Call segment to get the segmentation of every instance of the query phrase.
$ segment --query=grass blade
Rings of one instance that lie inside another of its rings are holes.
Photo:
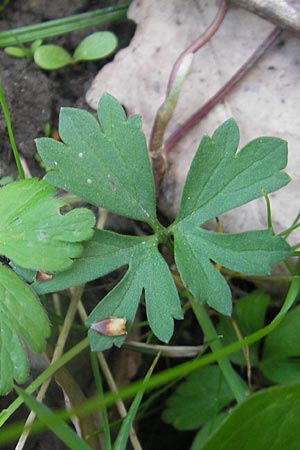
[[[62,419],[57,416],[48,408],[44,405],[38,402],[34,397],[30,395],[25,391],[17,387],[16,386],[16,391],[23,399],[26,404],[31,410],[35,412],[40,421],[44,423],[54,434],[66,444],[69,448],[79,450],[91,450],[91,447],[78,436]]]

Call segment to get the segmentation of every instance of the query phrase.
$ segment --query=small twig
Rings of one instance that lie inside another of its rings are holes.
[[[222,100],[225,96],[248,72],[265,52],[276,40],[280,36],[283,31],[279,28],[275,28],[259,46],[250,57],[220,90],[197,111],[183,123],[183,125],[170,135],[170,137],[166,140],[163,153],[166,159],[169,152],[188,131],[195,125],[217,104]]]
[[[84,286],[82,285],[72,289],[72,294],[70,303],[61,332],[58,338],[56,346],[52,357],[51,362],[52,363],[59,359],[63,352],[64,346],[68,337],[77,309],[78,303],[80,301]],[[22,450],[25,444],[30,431],[29,426],[35,421],[36,414],[32,411],[29,415],[26,421],[25,426],[26,430],[22,434],[16,446],[15,450]],[[36,399],[41,402],[45,395],[51,380],[49,377],[42,385],[37,395]]]
[[[250,390],[252,389],[251,372],[250,352],[249,347],[248,345],[245,345],[242,349],[245,360],[246,361],[247,373],[248,386]],[[237,323],[234,319],[230,319],[235,332],[237,337],[239,341],[243,340],[243,337]]]

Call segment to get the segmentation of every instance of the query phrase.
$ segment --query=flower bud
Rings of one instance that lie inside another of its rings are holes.
[[[99,334],[105,336],[119,336],[127,334],[126,327],[126,320],[125,318],[121,318],[109,317],[111,318],[106,318],[102,320],[95,322],[91,324],[91,329],[98,333]]]
[[[51,280],[53,276],[52,275],[47,273],[43,271],[37,271],[36,276],[36,281],[39,282],[45,282]]]

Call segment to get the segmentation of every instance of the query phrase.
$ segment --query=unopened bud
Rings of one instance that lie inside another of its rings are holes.
[[[37,271],[36,276],[36,281],[39,282],[45,282],[51,280],[53,276],[52,275],[42,271]]]
[[[92,323],[91,325],[91,329],[92,329],[99,334],[105,336],[119,336],[127,334],[126,327],[126,319],[124,318],[119,318],[111,317]]]

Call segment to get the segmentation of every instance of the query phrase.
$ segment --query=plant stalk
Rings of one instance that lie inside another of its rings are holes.
[[[3,91],[1,80],[0,81],[0,103],[3,111],[6,124],[10,142],[14,157],[18,171],[20,179],[25,179],[25,176],[23,168],[20,159],[17,147],[15,141],[11,122],[10,115]]]
[[[123,4],[105,8],[98,9],[90,12],[75,15],[64,18],[57,19],[44,22],[33,25],[18,28],[6,31],[0,33],[0,48],[4,48],[8,46],[29,42],[39,39],[44,39],[95,26],[123,19],[125,19],[129,3],[123,3]]]
[[[201,304],[193,296],[189,294],[188,297],[198,322],[208,342],[212,352],[220,351],[223,347],[221,342],[212,322],[209,317],[205,306]],[[232,391],[238,404],[244,401],[246,397],[246,391],[245,386],[242,380],[233,368],[228,358],[223,358],[218,360],[218,363],[223,375]]]

